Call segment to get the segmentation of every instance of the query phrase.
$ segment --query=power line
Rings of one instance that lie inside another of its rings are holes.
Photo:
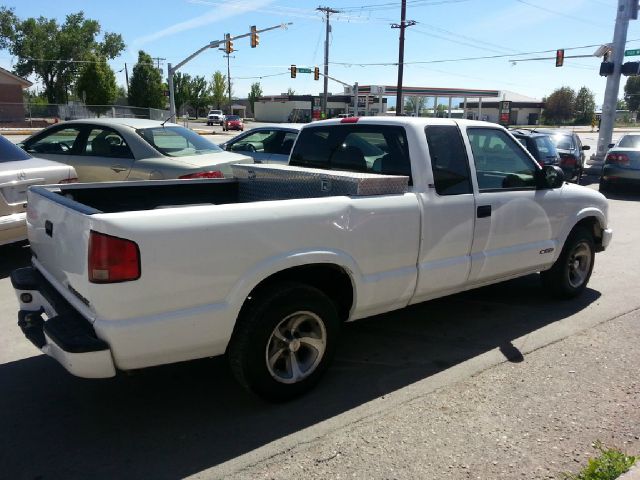
[[[599,27],[600,28],[609,28],[605,26],[580,17],[576,17],[575,15],[569,14],[559,11],[540,6],[529,2],[525,0],[515,0],[518,2],[527,6],[541,10],[550,13],[560,16],[568,18],[572,20]]]

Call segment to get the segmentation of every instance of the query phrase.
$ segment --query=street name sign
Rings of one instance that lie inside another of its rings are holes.
[[[631,49],[629,50],[625,50],[624,55],[627,56],[640,56],[640,49]]]

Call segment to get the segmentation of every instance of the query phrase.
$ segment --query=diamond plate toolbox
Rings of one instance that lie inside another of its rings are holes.
[[[239,181],[239,193],[241,201],[277,200],[285,199],[337,196],[364,196],[394,194],[402,194],[408,191],[409,177],[317,169],[284,165],[266,164],[237,164],[232,166],[234,177]]]

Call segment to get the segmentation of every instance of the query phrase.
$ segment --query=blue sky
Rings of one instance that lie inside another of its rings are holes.
[[[63,21],[66,14],[83,10],[88,17],[99,21],[104,31],[122,33],[128,50],[111,62],[120,84],[124,84],[124,63],[133,67],[139,48],[175,64],[208,42],[222,38],[227,31],[233,35],[247,32],[251,24],[262,28],[287,22],[294,22],[288,29],[262,33],[259,48],[250,48],[248,39],[235,41],[236,52],[231,60],[231,76],[234,82],[234,95],[245,98],[252,82],[259,81],[266,96],[292,90],[299,94],[322,92],[322,81],[314,81],[312,75],[299,74],[295,80],[289,77],[289,64],[311,67],[322,64],[324,51],[324,25],[322,15],[314,9],[321,5],[343,11],[332,16],[332,33],[330,39],[330,63],[330,75],[351,84],[396,84],[397,66],[361,66],[367,63],[392,63],[398,60],[398,30],[389,27],[400,18],[400,0],[349,0],[328,2],[273,0],[192,0],[132,1],[112,0],[108,2],[79,0],[5,0],[2,4],[14,8],[19,17],[44,15]],[[577,89],[584,85],[594,91],[598,105],[602,102],[606,80],[598,75],[599,58],[566,59],[564,67],[556,68],[553,60],[522,62],[512,65],[508,58],[528,58],[553,55],[535,54],[509,57],[513,54],[612,42],[617,0],[408,0],[407,18],[418,22],[406,32],[405,62],[455,61],[406,64],[403,84],[411,86],[504,89],[539,98],[564,85]],[[221,51],[208,50],[182,68],[182,72],[210,77],[216,69],[226,73],[226,62]],[[640,48],[640,21],[630,21],[627,48]],[[0,65],[10,69],[12,60],[7,51],[0,51]],[[592,54],[596,47],[566,51],[566,56]],[[502,58],[464,61],[458,59],[492,55],[510,55]],[[343,91],[340,84],[329,82],[329,91],[336,93]]]

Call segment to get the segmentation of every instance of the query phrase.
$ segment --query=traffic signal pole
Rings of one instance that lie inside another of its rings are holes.
[[[623,61],[629,21],[632,18],[637,18],[638,4],[638,0],[618,0],[617,12],[612,49],[612,60],[614,69],[612,74],[607,76],[607,80],[603,105],[602,110],[597,147],[597,151],[595,157],[596,160],[603,160],[608,149],[608,145],[611,143],[620,84],[621,68]]]
[[[173,77],[179,69],[194,58],[206,50],[212,48],[217,48],[221,45],[224,45],[227,40],[233,40],[252,36],[253,34],[260,33],[281,28],[285,29],[293,23],[289,22],[259,30],[253,30],[245,34],[230,37],[220,40],[215,40],[204,46],[174,66],[170,63],[168,63],[168,75],[167,80],[169,91],[169,110],[170,114],[169,118],[175,117],[176,113],[174,86]]]

